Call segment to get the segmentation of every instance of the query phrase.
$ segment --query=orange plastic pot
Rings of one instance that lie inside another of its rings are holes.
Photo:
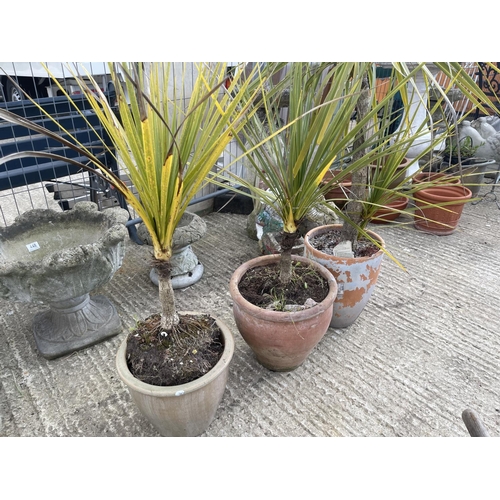
[[[333,307],[333,312],[330,326],[334,328],[344,328],[353,324],[365,307],[373,293],[382,264],[383,250],[378,250],[373,256],[349,258],[333,256],[320,251],[312,246],[311,240],[314,236],[334,230],[339,230],[343,226],[334,224],[317,227],[308,232],[304,238],[305,256],[327,268],[336,280],[338,287],[338,292]],[[373,231],[367,231],[370,236],[377,240],[382,248],[386,245],[383,239]]]
[[[247,301],[241,294],[238,287],[241,280],[247,271],[253,268],[278,263],[281,255],[267,255],[258,257],[246,262],[237,268],[230,279],[229,289],[233,302],[233,312],[236,324],[241,335],[253,351],[258,361],[265,367],[274,371],[290,371],[302,364],[327,331],[332,315],[333,305],[337,292],[337,284],[327,269],[317,263],[300,256],[292,255],[292,260],[306,263],[314,268],[328,281],[329,289],[327,297],[321,302],[310,308],[293,312],[285,312],[263,309]]]
[[[448,235],[454,232],[457,226],[462,213],[464,204],[472,197],[472,193],[467,187],[460,185],[443,185],[441,186],[434,186],[417,191],[414,195],[416,208],[415,211],[414,224],[416,228],[422,231],[439,235]],[[429,206],[429,204],[447,204],[440,206]]]

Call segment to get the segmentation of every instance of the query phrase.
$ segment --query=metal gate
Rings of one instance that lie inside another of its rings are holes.
[[[0,191],[0,227],[10,225],[18,215],[32,208],[50,208],[58,211],[69,209],[78,201],[90,200],[89,181],[87,173],[80,172],[67,177],[56,179],[52,182],[47,182],[32,184]],[[0,101],[25,100],[24,92],[28,93],[31,98],[38,99],[58,95],[62,93],[51,80],[48,73],[43,67],[41,63],[31,63],[0,62]],[[67,63],[47,63],[51,72],[69,94],[79,93],[79,88],[76,84]],[[106,63],[78,63],[94,77],[102,89],[106,90],[110,80]],[[213,169],[219,169],[230,163],[241,154],[236,141],[232,141]],[[215,193],[218,188],[211,184],[206,184],[196,195],[193,202],[199,199],[205,200]],[[116,204],[113,198],[101,193],[97,201],[101,210]],[[242,175],[244,171],[243,163],[239,161],[230,167],[230,171]],[[6,75],[10,75],[16,82],[16,87]],[[136,215],[131,211],[132,217]]]

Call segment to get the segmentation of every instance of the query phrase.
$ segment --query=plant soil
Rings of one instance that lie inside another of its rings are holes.
[[[341,242],[341,230],[333,229],[317,235],[310,238],[309,242],[313,247],[319,251],[329,255],[334,255],[333,249]],[[365,238],[359,238],[353,245],[353,249],[354,257],[369,257],[379,251],[379,247]]]
[[[162,332],[160,325],[160,314],[155,314],[138,323],[135,329],[128,335],[126,357],[128,368],[134,377],[146,383],[157,386],[171,386],[183,384],[198,379],[212,369],[219,360],[224,349],[222,334],[214,319],[208,315],[180,315],[180,322],[170,333]]]
[[[273,264],[249,269],[242,278],[238,286],[241,295],[249,302],[261,308],[266,308],[274,304],[273,310],[283,310],[286,305],[304,305],[309,298],[319,303],[325,299],[329,291],[328,281],[313,268],[298,262],[292,262],[292,278],[289,284],[285,285],[281,284],[279,278],[279,265]]]

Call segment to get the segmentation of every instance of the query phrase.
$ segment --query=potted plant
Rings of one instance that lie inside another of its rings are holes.
[[[272,88],[263,90],[263,104],[266,127],[258,116],[254,115],[243,129],[239,143],[266,188],[261,188],[256,184],[237,176],[237,183],[248,189],[252,195],[273,209],[283,222],[280,242],[281,254],[257,257],[236,269],[230,280],[230,291],[236,324],[243,338],[253,350],[259,362],[271,370],[281,371],[294,369],[303,362],[329,328],[337,287],[331,273],[322,266],[302,257],[291,256],[296,240],[305,233],[304,223],[309,212],[324,201],[324,196],[336,181],[323,182],[325,174],[339,154],[345,155],[350,139],[346,134],[350,117],[355,112],[366,64],[350,63],[329,64],[291,63],[286,76]],[[304,302],[290,306],[295,285],[299,291],[312,290],[311,283],[301,275],[315,275],[316,270],[324,277],[323,292],[324,299],[314,299],[315,305],[307,308]],[[266,276],[270,306],[253,302],[250,292],[254,287],[261,297],[263,285],[257,285],[260,273]],[[285,124],[276,103],[280,92],[273,92],[278,85],[289,90],[289,101]],[[353,169],[349,166],[342,173],[347,176]],[[343,118],[335,119],[338,112]]]
[[[423,134],[423,129],[412,130],[408,125],[408,118],[403,118],[403,128],[389,133],[393,119],[392,102],[395,95],[405,95],[414,72],[399,71],[391,82],[386,94],[377,100],[373,89],[376,84],[373,66],[366,68],[361,92],[356,108],[356,122],[349,127],[349,139],[351,143],[352,192],[351,199],[340,213],[344,220],[343,225],[322,226],[309,231],[304,238],[305,255],[327,267],[336,279],[339,288],[330,327],[343,328],[352,324],[363,310],[373,293],[381,267],[384,253],[388,253],[383,239],[376,233],[367,229],[368,223],[381,215],[383,221],[397,217],[404,209],[408,202],[408,196],[403,189],[409,178],[407,152]],[[428,150],[424,149],[414,161],[418,161]],[[399,205],[391,206],[396,201]]]
[[[474,145],[472,138],[469,136],[464,136],[457,141],[454,135],[451,135],[446,142],[447,144],[442,153],[444,163],[445,162],[451,162],[452,166],[461,162],[462,165],[469,165],[476,154],[477,149],[480,147],[480,144]]]
[[[240,131],[252,111],[251,102],[258,97],[258,89],[280,65],[272,64],[259,71],[259,79],[252,78],[257,68],[240,85],[237,75],[229,89],[224,88],[226,64],[193,64],[193,73],[180,63],[140,63],[110,64],[111,78],[116,91],[117,111],[110,105],[100,90],[92,90],[75,71],[74,77],[98,114],[118,153],[138,195],[136,196],[88,150],[82,151],[92,164],[79,166],[90,169],[120,191],[142,220],[151,237],[154,257],[153,264],[158,276],[161,311],[137,323],[119,348],[116,361],[118,372],[140,410],[164,436],[192,436],[201,434],[210,424],[222,398],[234,349],[234,342],[230,331],[221,320],[203,312],[177,312],[175,305],[174,294],[170,277],[174,230],[192,199],[232,137]],[[24,125],[57,140],[57,135],[34,124]],[[16,123],[16,117],[4,112],[1,117]],[[184,79],[189,76],[193,81],[189,87]],[[77,141],[67,147],[79,148]],[[188,87],[192,89],[189,95],[184,93]]]
[[[443,152],[443,162],[440,172],[422,172],[413,179],[416,189],[414,193],[415,209],[414,224],[417,229],[430,233],[440,235],[449,235],[455,231],[462,213],[464,205],[478,194],[483,180],[485,171],[494,161],[476,157],[478,148],[484,144],[476,131],[470,127],[470,123],[466,120],[460,124],[460,138],[457,142],[456,134],[450,134],[446,139],[446,146]],[[471,129],[478,139],[475,143],[472,137],[464,134],[464,127]]]
[[[447,94],[453,89],[435,89],[440,97],[429,110],[423,105],[428,117],[418,125],[417,112],[410,106],[411,96],[420,93],[416,91],[414,77],[417,72],[423,72],[427,81],[427,87],[434,84],[432,74],[425,63],[417,64],[411,70],[403,63],[393,63],[393,73],[391,77],[391,89],[401,93],[404,111],[401,127],[390,135],[385,133],[393,119],[390,108],[386,106],[390,91],[381,100],[372,99],[366,107],[363,116],[370,116],[371,111],[382,104],[383,110],[378,113],[377,119],[371,114],[373,122],[369,131],[362,131],[362,119],[356,125],[359,135],[373,134],[377,142],[376,146],[370,145],[366,152],[368,157],[374,150],[386,148],[391,151],[387,159],[390,163],[377,171],[378,176],[372,176],[367,183],[362,168],[353,172],[353,185],[358,187],[357,197],[361,202],[350,209],[348,226],[344,225],[351,233],[363,234],[363,230],[376,211],[398,197],[404,197],[415,203],[422,185],[412,185],[410,181],[433,162],[432,155],[435,150],[439,150],[443,141],[454,133],[458,125],[466,116],[445,124],[445,132],[442,132],[443,122],[433,122],[432,118],[437,108],[448,104]],[[339,281],[339,293],[334,308],[332,326],[347,326],[355,320],[369,299],[378,275],[376,254],[373,254],[375,263],[365,267],[366,256],[357,262],[351,262],[344,258],[329,257],[333,262],[330,267]],[[431,63],[454,80],[457,87],[474,105],[482,108],[481,99],[487,99],[479,88],[458,63]],[[423,163],[414,173],[408,174],[394,183],[398,176],[398,165],[410,149],[420,151],[413,159]],[[314,229],[305,239],[306,255],[312,255],[310,242]],[[351,263],[361,264],[359,279],[353,277]],[[426,206],[437,207],[449,203],[441,199],[435,199]],[[373,79],[370,88],[374,88]],[[441,209],[446,212],[448,206]],[[318,260],[327,265],[324,260]],[[348,288],[346,293],[342,288]],[[324,252],[320,257],[325,258]]]
[[[410,70],[405,63],[393,63],[391,83],[385,95],[377,100],[371,90],[376,84],[375,63],[332,63],[319,66],[324,87],[313,88],[298,78],[295,90],[305,102],[309,91],[314,97],[307,112],[303,108],[297,113],[292,104],[285,125],[280,128],[282,116],[268,117],[267,122],[277,124],[271,129],[272,145],[259,143],[258,122],[242,144],[253,160],[255,169],[268,187],[267,191],[255,189],[254,185],[244,184],[256,196],[275,209],[283,220],[283,239],[288,246],[299,232],[300,224],[312,202],[319,203],[322,196],[333,186],[351,176],[350,200],[339,214],[344,221],[343,225],[315,228],[308,232],[304,237],[305,256],[329,268],[339,285],[331,323],[331,327],[344,327],[352,324],[363,309],[372,293],[379,273],[383,254],[388,252],[381,237],[365,228],[376,212],[400,196],[411,199],[413,191],[404,190],[414,173],[402,177],[400,167],[411,148],[425,144],[414,158],[415,163],[428,155],[443,141],[445,135],[436,136],[437,124],[431,123],[431,139],[429,140],[429,123],[416,124],[415,115],[409,112],[409,96],[415,89],[414,77],[421,70],[432,80],[432,75],[424,63],[416,64]],[[444,71],[454,76],[457,85],[477,106],[484,96],[472,80],[464,73],[459,65],[435,63]],[[393,126],[392,102],[396,95],[402,95],[404,113],[400,127],[394,131]],[[314,236],[322,234],[333,251],[323,252],[313,247]],[[340,167],[330,181],[321,183],[334,161]],[[434,106],[440,106],[446,99],[446,89],[440,89],[440,98]],[[369,166],[383,163],[383,167],[368,176]],[[290,82],[290,102],[294,99],[294,78]],[[297,73],[311,71],[308,67],[297,65]],[[276,107],[269,101],[266,108],[269,116]],[[321,122],[313,120],[323,112],[325,116]],[[281,265],[289,259],[283,251]],[[233,297],[237,283],[231,283]],[[429,118],[436,111],[431,108]],[[357,119],[352,123],[353,114]]]
[[[244,186],[266,205],[272,207],[282,220],[281,255],[273,258],[280,263],[280,281],[289,283],[291,255],[296,239],[303,234],[303,224],[309,211],[314,207],[325,202],[324,198],[332,187],[360,170],[386,157],[384,172],[385,177],[403,162],[403,156],[396,155],[401,146],[392,146],[374,136],[361,136],[358,131],[370,128],[370,124],[399,89],[393,89],[384,103],[375,105],[365,116],[368,82],[368,74],[375,67],[370,63],[325,63],[317,65],[305,63],[292,63],[284,85],[289,87],[289,113],[282,126],[283,116],[275,102],[278,94],[268,95],[264,92],[264,104],[267,126],[266,130],[256,115],[242,131],[243,137],[240,144],[267,189],[259,189],[256,185],[238,177],[238,183]],[[241,290],[247,283],[243,280],[248,269],[246,263],[233,274],[230,285],[236,323],[243,337],[256,352],[257,357],[264,366],[273,366],[270,360],[263,358],[263,353],[271,353],[280,361],[284,358],[283,339],[278,342],[273,323],[258,333],[254,318],[263,314],[247,299],[243,300]],[[360,229],[369,240],[359,244],[375,254],[378,267],[382,259],[384,242],[377,234]],[[335,160],[341,167],[330,180],[324,178]],[[306,257],[326,267],[326,263],[307,251],[306,245]],[[344,294],[343,283],[333,271],[332,274],[337,281],[341,299]],[[289,314],[292,326],[288,328],[287,340],[293,337],[289,332],[295,330],[296,320]],[[359,125],[352,128],[351,117],[357,112]],[[349,204],[341,216],[348,220]],[[264,344],[258,352],[256,337]],[[328,231],[338,231],[341,227],[327,227]],[[273,369],[283,369],[275,360]],[[384,137],[385,131],[381,127],[378,137]],[[406,85],[408,78],[399,84]],[[257,266],[257,259],[250,266]],[[270,263],[266,258],[262,265]],[[338,299],[334,302],[334,314]]]
[[[492,159],[481,158],[478,154],[478,149],[485,144],[485,141],[481,142],[482,138],[476,130],[471,127],[470,122],[466,120],[462,125],[460,134],[462,135],[458,142],[455,137],[450,137],[447,142],[447,145],[443,152],[443,161],[442,168],[445,172],[449,172],[459,177],[463,185],[470,189],[473,198],[477,196],[484,179],[484,175],[490,166],[496,162]],[[472,136],[466,135],[467,131],[474,134],[477,139],[475,143]]]

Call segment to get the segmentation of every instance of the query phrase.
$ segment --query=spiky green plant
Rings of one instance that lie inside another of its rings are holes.
[[[364,229],[375,212],[391,197],[399,196],[408,177],[395,187],[390,187],[400,173],[397,168],[411,147],[425,141],[427,145],[414,157],[416,162],[437,147],[449,133],[453,133],[456,123],[447,125],[446,131],[437,133],[439,124],[433,123],[431,117],[435,109],[428,111],[429,121],[418,124],[416,113],[410,112],[411,97],[422,100],[422,106],[427,106],[415,83],[417,72],[423,72],[428,88],[436,82],[425,62],[412,65],[392,63],[391,84],[382,98],[376,99],[376,64],[367,62],[343,62],[339,63],[290,63],[287,74],[279,84],[289,90],[288,112],[283,125],[283,113],[279,107],[280,92],[275,92],[273,86],[264,88],[260,114],[253,114],[238,139],[243,150],[258,175],[268,189],[262,189],[243,178],[233,175],[237,183],[249,189],[252,195],[273,208],[283,220],[281,271],[281,280],[288,283],[291,273],[291,254],[301,223],[312,208],[324,202],[324,194],[350,174],[353,179],[353,201],[349,203],[347,212],[337,212],[344,220],[343,238],[354,242],[360,234],[370,238]],[[446,92],[455,84],[476,106],[488,100],[471,78],[456,63],[434,63],[451,79],[449,89],[438,89],[439,96],[435,108],[447,102]],[[394,118],[392,105],[397,94],[401,95],[404,110],[401,127],[392,132]],[[339,174],[327,183],[322,183],[324,175],[334,163],[342,167]],[[384,164],[369,177],[367,167]]]
[[[76,140],[65,142],[60,136],[4,110],[0,111],[0,117],[10,122],[20,124],[60,141],[89,158],[91,165],[76,163],[81,169],[90,170],[116,187],[142,220],[151,235],[154,255],[154,265],[158,271],[161,308],[161,327],[168,331],[179,322],[172,288],[170,260],[172,256],[173,233],[189,203],[206,180],[207,175],[234,136],[238,133],[255,110],[251,103],[259,97],[260,88],[272,73],[280,69],[280,64],[272,64],[259,71],[259,78],[254,78],[257,68],[242,78],[243,72],[236,73],[230,92],[225,90],[226,67],[225,63],[110,63],[109,67],[116,94],[118,114],[89,74],[80,75],[76,70],[71,71],[107,131],[115,148],[111,153],[119,157],[137,192],[137,196],[89,150]],[[21,156],[38,156],[37,152],[10,155],[0,160],[0,164]],[[65,158],[44,154],[55,160],[70,161]],[[62,87],[58,84],[61,92],[71,100]]]
[[[434,151],[442,151],[446,144],[456,135],[458,125],[478,108],[487,114],[487,107],[494,105],[459,63],[443,63],[435,62],[414,64],[411,68],[408,63],[392,63],[389,78],[389,93],[394,89],[398,89],[402,102],[403,119],[400,128],[388,135],[391,143],[397,146],[390,154],[385,156],[375,164],[375,168],[370,168],[371,176],[367,185],[359,219],[361,227],[365,227],[379,208],[402,196],[412,200],[416,190],[421,189],[422,185],[411,186],[412,177],[424,169],[428,168]],[[448,95],[456,86],[473,105],[469,112],[459,117],[455,116],[446,122],[443,111],[444,107],[454,114]],[[410,149],[422,143],[426,145],[417,154],[413,154],[414,162],[419,162],[420,166],[412,174],[404,175],[398,168]],[[429,95],[432,89],[436,99],[433,105],[425,100],[413,81],[418,71],[422,74],[425,84],[425,94]],[[379,114],[378,129],[388,130],[393,119],[390,106],[384,105],[384,112]],[[434,66],[450,79],[447,87],[441,89],[430,69],[430,64]],[[427,121],[418,121],[415,110],[409,105],[412,100],[421,100],[421,109],[427,110]],[[441,120],[435,121],[433,116],[441,115]],[[375,101],[372,94],[373,106]]]

